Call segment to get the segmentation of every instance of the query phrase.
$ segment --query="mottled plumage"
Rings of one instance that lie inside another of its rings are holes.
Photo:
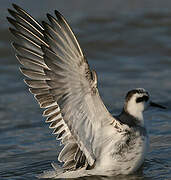
[[[148,138],[142,112],[150,105],[149,94],[143,89],[136,89],[131,91],[127,94],[124,107],[122,113],[118,116],[114,117],[108,112],[99,95],[97,87],[97,75],[95,71],[91,70],[85,57],[71,29],[61,14],[57,10],[54,17],[47,13],[48,23],[43,21],[41,25],[24,10],[13,3],[14,10],[8,10],[13,18],[9,17],[6,19],[15,27],[9,29],[16,39],[13,45],[17,53],[16,57],[22,65],[20,69],[23,74],[28,78],[23,81],[29,86],[31,94],[33,93],[41,108],[46,108],[43,115],[47,117],[46,122],[50,124],[49,128],[53,129],[53,132],[64,146],[59,155],[58,160],[64,164],[61,168],[56,164],[51,164],[54,170],[46,172],[39,176],[43,178],[70,178],[93,175],[108,175],[129,174],[134,172],[142,165],[148,146]]]

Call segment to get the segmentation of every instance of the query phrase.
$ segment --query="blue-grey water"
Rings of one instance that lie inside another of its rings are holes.
[[[130,0],[102,1],[94,0],[78,1],[74,0],[52,1],[39,0],[19,1],[1,0],[0,3],[0,100],[0,180],[36,180],[35,176],[45,170],[51,169],[50,164],[53,161],[57,162],[57,155],[60,149],[55,139],[41,115],[42,111],[30,93],[23,81],[23,77],[18,69],[19,64],[15,58],[14,53],[10,45],[12,38],[8,30],[8,24],[5,17],[8,15],[7,8],[11,8],[11,2],[16,3],[28,11],[40,21],[46,19],[45,15],[47,12],[52,13],[55,8],[63,13],[70,23],[92,68],[96,69],[98,75],[99,85],[99,90],[105,104],[112,113],[119,113],[122,108],[125,94],[129,90],[136,87],[143,87],[148,90],[153,100],[167,106],[167,110],[152,109],[145,113],[145,117],[148,122],[150,137],[150,150],[145,160],[143,169],[139,172],[131,176],[106,178],[111,180],[135,180],[139,179],[146,180],[171,180],[171,1],[167,0],[156,0],[146,1]],[[105,178],[96,177],[90,177],[89,180],[101,179]]]

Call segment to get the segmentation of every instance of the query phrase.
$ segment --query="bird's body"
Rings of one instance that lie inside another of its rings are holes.
[[[118,172],[121,174],[129,174],[132,172],[134,172],[141,166],[148,148],[148,138],[145,130],[141,126],[140,128],[136,127],[133,128],[125,127],[122,124],[118,129],[118,123],[113,123],[111,129],[110,127],[106,127],[106,131],[110,130],[110,134],[107,134],[107,138],[110,138],[108,145],[102,147],[102,151],[100,160],[101,162],[101,166],[105,169],[110,169],[116,171],[114,174]]]
[[[140,88],[129,91],[126,96],[123,110],[119,116],[112,116],[105,107],[100,97],[97,86],[97,76],[95,71],[91,70],[86,59],[83,54],[75,36],[66,21],[60,13],[55,11],[56,18],[47,13],[49,24],[43,21],[41,25],[25,11],[16,5],[13,5],[16,11],[8,9],[13,18],[8,17],[8,20],[16,29],[10,28],[10,30],[17,39],[13,44],[13,46],[17,52],[17,58],[24,67],[20,68],[22,72],[28,79],[24,80],[39,103],[41,108],[47,108],[42,115],[47,116],[46,122],[50,123],[49,128],[54,129],[53,134],[57,135],[57,139],[64,145],[59,155],[58,160],[64,164],[60,167],[54,163],[52,165],[55,170],[46,172],[39,176],[43,178],[70,178],[93,175],[105,175],[107,176],[133,173],[139,169],[143,162],[148,148],[148,134],[146,128],[146,124],[143,117],[143,111],[150,106],[163,107],[149,101],[149,95],[144,89]]]
[[[101,133],[102,134],[101,138],[98,142],[98,145],[95,150],[96,157],[96,161],[93,167],[84,168],[80,168],[75,171],[66,171],[66,172],[61,169],[60,173],[56,176],[55,171],[49,171],[42,174],[37,177],[44,178],[50,177],[63,178],[75,178],[83,176],[99,175],[106,176],[126,175],[135,173],[142,165],[145,157],[148,150],[148,137],[146,129],[143,127],[130,127],[119,122],[116,121],[105,127]],[[60,167],[56,165],[56,167],[59,171]]]
[[[101,171],[101,175],[108,175],[129,174],[134,173],[142,164],[146,155],[148,147],[148,137],[145,128],[141,127],[135,127],[131,128],[126,125],[121,124],[117,122],[113,122],[111,125],[104,128],[104,138],[102,142],[103,142],[101,146],[98,150],[100,149],[100,151],[99,155],[96,160],[95,169],[97,169],[100,173]]]
[[[71,178],[69,177],[76,178],[82,176],[98,175],[107,176],[126,175],[135,173],[142,165],[147,152],[149,144],[148,139],[148,135],[145,127],[136,126],[134,127],[129,127],[128,125],[120,123],[118,118],[118,121],[114,121],[109,125],[104,127],[101,133],[102,135],[100,140],[98,140],[98,145],[95,150],[96,157],[96,161],[93,167],[90,167],[86,169],[84,167],[79,169],[75,171],[70,171],[63,173],[59,173],[58,178]],[[48,177],[50,176],[54,177],[54,171],[45,173],[38,177]]]

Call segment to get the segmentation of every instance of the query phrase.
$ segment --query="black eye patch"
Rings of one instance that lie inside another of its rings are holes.
[[[138,97],[136,100],[137,103],[143,102],[143,101],[147,102],[149,98],[148,96],[141,96],[143,97]]]

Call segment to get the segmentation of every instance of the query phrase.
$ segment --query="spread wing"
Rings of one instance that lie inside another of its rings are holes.
[[[64,168],[68,169],[72,169],[88,165],[92,166],[94,164],[96,157],[97,142],[100,136],[100,132],[104,125],[110,123],[113,118],[106,109],[99,95],[97,87],[97,76],[95,71],[91,71],[79,45],[72,31],[64,18],[59,12],[55,11],[56,19],[47,13],[49,24],[43,21],[41,25],[36,21],[26,12],[16,5],[13,5],[16,11],[10,10],[9,8],[9,12],[14,18],[8,17],[8,21],[16,28],[9,28],[16,38],[16,40],[13,45],[17,52],[17,57],[19,61],[24,67],[21,68],[22,73],[29,78],[25,80],[26,84],[30,87],[30,91],[32,92],[42,108],[47,108],[44,112],[44,116],[48,116],[46,121],[51,123],[49,127],[54,129],[53,133],[57,135],[57,139],[60,139],[64,146],[59,156],[60,161],[64,162]]]

